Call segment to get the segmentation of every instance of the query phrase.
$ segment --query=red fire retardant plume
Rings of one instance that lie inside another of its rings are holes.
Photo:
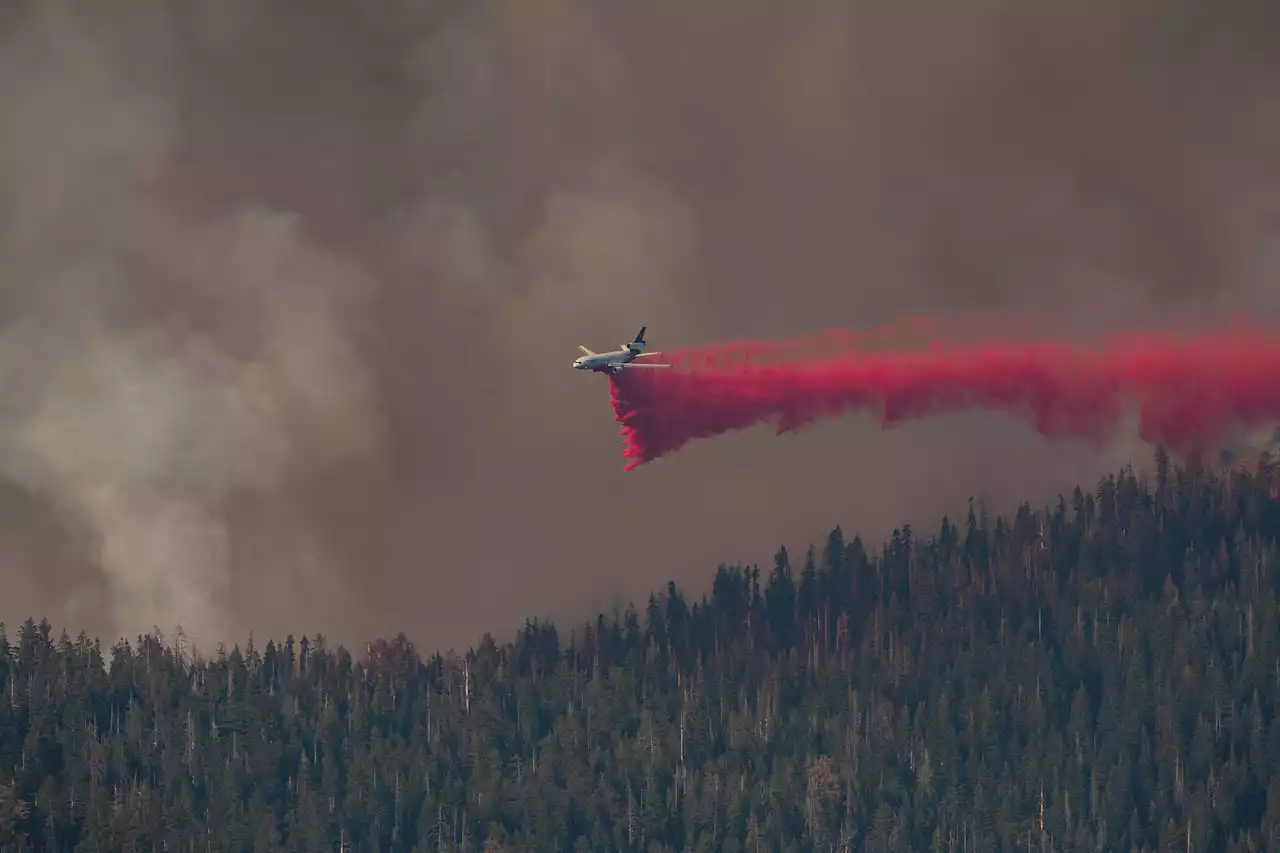
[[[747,342],[663,354],[673,369],[622,371],[610,379],[615,420],[620,423],[627,471],[678,449],[687,442],[762,423],[774,424],[778,434],[799,429],[819,419],[866,411],[886,426],[941,413],[980,408],[1026,420],[1044,437],[1103,440],[1129,412],[1136,412],[1142,439],[1163,444],[1173,453],[1194,460],[1223,440],[1229,428],[1280,424],[1280,335],[1236,329],[1189,337],[1160,334],[1127,334],[1114,337],[1093,348],[1058,342],[935,343],[916,351],[866,351],[866,340],[838,331],[809,340],[779,344]]]

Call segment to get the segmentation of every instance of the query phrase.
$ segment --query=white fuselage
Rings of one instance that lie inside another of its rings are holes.
[[[628,349],[624,349],[616,351],[595,354],[588,356],[584,355],[574,360],[573,368],[583,370],[607,371],[613,366],[632,362],[639,353]]]
[[[645,353],[646,343],[644,339],[645,326],[641,326],[640,330],[633,341],[621,345],[620,349],[611,352],[597,353],[582,345],[578,347],[584,355],[574,360],[572,367],[576,369],[597,372],[604,372],[612,376],[624,370],[669,368],[673,365],[635,361],[642,356],[658,354]]]

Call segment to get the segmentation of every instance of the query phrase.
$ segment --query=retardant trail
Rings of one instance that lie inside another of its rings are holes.
[[[861,411],[872,413],[886,426],[941,413],[980,408],[1027,420],[1044,437],[1104,440],[1129,412],[1136,412],[1142,439],[1163,444],[1173,453],[1194,461],[1221,442],[1231,428],[1280,424],[1280,334],[1235,328],[1203,335],[1125,334],[1088,347],[1062,342],[936,343],[915,351],[866,351],[869,338],[842,331],[782,344],[750,342],[665,353],[663,359],[676,365],[671,371],[624,371],[611,379],[613,409],[623,435],[625,468],[631,469],[676,450],[689,441],[764,423],[774,424],[779,435],[823,418]]]

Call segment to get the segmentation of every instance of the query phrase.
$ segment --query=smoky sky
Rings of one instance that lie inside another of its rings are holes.
[[[113,637],[181,625],[198,645],[317,631],[350,644],[402,629],[425,647],[461,646],[535,616],[574,619],[643,598],[671,578],[699,592],[720,562],[768,563],[780,543],[799,553],[837,524],[876,543],[899,523],[927,529],[977,496],[998,510],[1024,498],[1039,503],[1150,451],[1129,434],[1107,449],[1045,442],[1024,426],[977,413],[886,430],[852,417],[777,439],[767,428],[705,442],[625,474],[605,378],[569,370],[577,345],[611,349],[646,324],[653,347],[793,336],[930,315],[958,334],[1000,336],[1270,318],[1280,305],[1280,67],[1269,36],[1280,22],[1272,3],[848,0],[591,3],[210,0],[124,4],[25,0],[0,12],[0,619],[47,616],[58,627]]]

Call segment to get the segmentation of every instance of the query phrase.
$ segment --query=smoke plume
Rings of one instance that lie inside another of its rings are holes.
[[[600,384],[568,367],[578,344],[609,349],[644,325],[655,348],[738,338],[786,339],[832,325],[876,329],[900,314],[919,316],[856,344],[881,353],[936,335],[963,342],[1044,336],[1075,343],[1122,328],[1203,325],[1231,312],[1270,324],[1280,308],[1280,70],[1274,43],[1279,5],[1251,0],[1132,0],[1124,3],[855,0],[596,3],[477,0],[129,0],[4,0],[0,18],[0,621],[37,617],[108,639],[181,623],[196,646],[317,631],[351,645],[402,628],[425,648],[465,644],[536,615],[569,618],[636,601],[670,578],[696,588],[720,561],[767,561],[781,541],[801,548],[839,523],[873,542],[901,523],[929,524],[980,496],[993,508],[1055,494],[1150,452],[1123,429],[1103,445],[1049,442],[1024,423],[976,410],[920,419],[886,432],[867,418],[826,419],[785,440],[755,429],[685,446],[678,463],[624,472],[614,462],[617,426],[601,415]]]
[[[0,210],[0,297],[6,307],[0,329],[0,476],[24,501],[41,503],[63,520],[64,535],[54,549],[81,569],[65,615],[104,630],[135,631],[180,626],[207,646],[238,631],[233,568],[256,537],[271,539],[269,572],[341,596],[352,579],[337,571],[314,515],[275,512],[266,526],[236,516],[240,508],[258,502],[296,506],[306,486],[376,467],[382,450],[378,392],[353,326],[372,291],[368,274],[316,243],[299,215],[262,203],[244,203],[213,217],[181,210],[165,192],[163,167],[179,154],[181,120],[168,74],[172,34],[155,17],[101,19],[99,31],[63,4],[40,4],[0,54],[0,78],[33,80],[32,87],[4,90],[0,174],[7,189]],[[31,569],[58,576],[56,552]],[[289,595],[263,578],[253,594]]]

